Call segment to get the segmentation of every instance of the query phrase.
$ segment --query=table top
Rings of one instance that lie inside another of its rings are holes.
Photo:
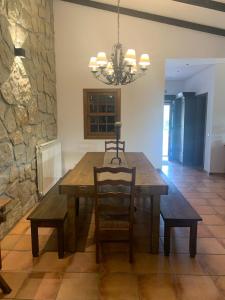
[[[102,167],[104,163],[105,152],[87,152],[79,162],[63,179],[59,185],[59,189],[60,193],[72,194],[74,193],[83,194],[94,191],[94,187],[93,166]],[[137,191],[141,191],[146,190],[153,195],[154,194],[159,194],[159,195],[168,193],[168,186],[161,177],[144,154],[140,152],[126,152],[122,155],[124,155],[128,167],[136,167],[136,182],[135,187]]]

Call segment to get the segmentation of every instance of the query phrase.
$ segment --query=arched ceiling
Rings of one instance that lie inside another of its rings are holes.
[[[130,16],[171,25],[214,34],[216,35],[225,36],[225,0],[214,1],[210,0],[120,0],[121,14],[129,15]],[[64,1],[108,11],[115,12],[117,11],[117,4],[118,0],[61,0]]]
[[[171,0],[121,0],[119,4],[123,7],[164,16],[183,20],[197,23],[221,28],[225,29],[225,12],[215,10],[202,7],[179,2]],[[97,2],[110,4],[117,5],[117,0],[94,0]],[[221,3],[225,3],[225,0],[220,0]],[[225,11],[225,4],[224,8]],[[204,0],[201,1],[204,2]]]

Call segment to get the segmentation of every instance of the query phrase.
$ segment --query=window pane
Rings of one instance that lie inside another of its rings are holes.
[[[84,108],[88,108],[84,113],[85,134],[85,138],[111,138],[115,133],[115,129],[114,125],[115,121],[120,118],[116,114],[117,111],[120,112],[120,94],[118,90],[111,90],[103,89],[101,90],[97,89],[92,90],[88,89],[89,90],[84,90],[84,95],[85,95],[84,99],[85,103]]]
[[[108,116],[107,119],[107,123],[109,123],[114,124],[115,122],[115,117],[113,116]]]
[[[106,125],[99,125],[99,131],[102,132],[106,132]]]
[[[90,117],[90,123],[93,124],[98,124],[98,117],[92,117],[94,116]]]
[[[107,132],[114,132],[114,125],[108,125],[107,128]]]
[[[100,116],[99,118],[99,122],[100,124],[104,124],[107,123],[107,117],[105,116]]]
[[[98,125],[91,125],[91,129],[90,127],[91,130],[89,131],[94,132],[98,132],[99,130],[98,129]]]

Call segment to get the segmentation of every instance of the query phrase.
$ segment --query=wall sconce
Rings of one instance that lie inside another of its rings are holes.
[[[25,49],[23,48],[18,48],[14,47],[14,54],[16,57],[25,58],[26,58],[26,56]]]

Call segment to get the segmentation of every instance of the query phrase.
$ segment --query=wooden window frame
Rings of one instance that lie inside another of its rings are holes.
[[[90,128],[89,119],[90,114],[88,104],[88,98],[90,94],[111,94],[115,95],[115,113],[93,113],[93,115],[100,116],[100,115],[105,116],[110,116],[115,115],[115,119],[118,123],[119,122],[121,117],[121,89],[83,89],[83,105],[84,125],[84,139],[111,139],[116,137],[114,132],[112,133],[108,133],[102,132],[94,133],[90,132]]]

